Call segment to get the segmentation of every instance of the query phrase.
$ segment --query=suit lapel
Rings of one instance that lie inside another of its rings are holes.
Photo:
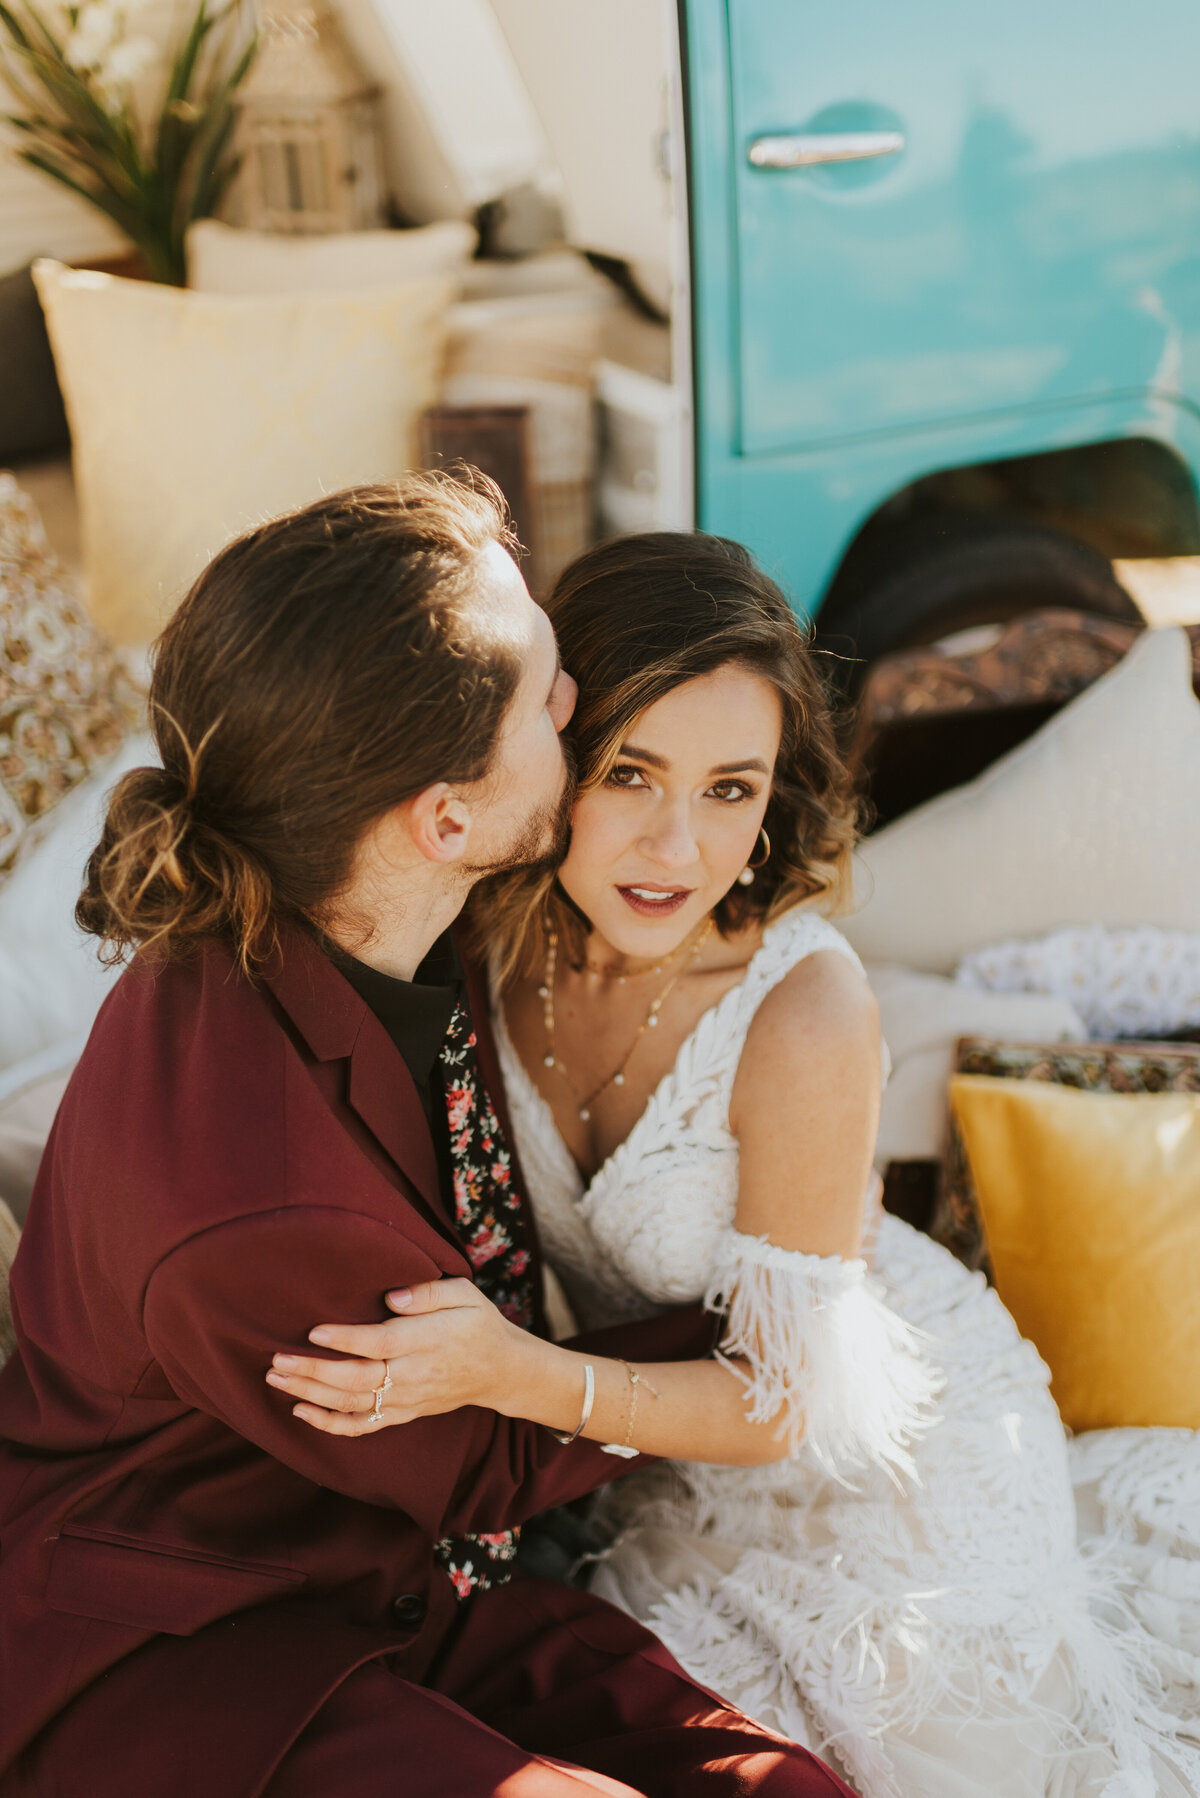
[[[320,1061],[348,1061],[346,1097],[350,1106],[417,1193],[441,1231],[454,1237],[453,1225],[441,1196],[436,1154],[427,1118],[407,1064],[378,1019],[310,936],[296,926],[282,926],[278,948],[263,968],[263,979],[300,1034],[312,1054]]]
[[[367,1007],[350,1059],[348,1097],[350,1105],[388,1154],[414,1184],[444,1230],[451,1222],[441,1196],[436,1154],[425,1110],[406,1063],[381,1023]]]

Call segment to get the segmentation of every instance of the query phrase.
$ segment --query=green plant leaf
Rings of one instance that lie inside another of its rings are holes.
[[[40,151],[22,149],[16,152],[20,160],[54,179],[107,215],[128,236],[136,243],[140,242],[143,222],[141,214],[136,209],[123,204],[118,196],[98,187],[92,187]]]
[[[62,124],[81,134],[97,151],[109,154],[120,164],[132,184],[137,185],[143,172],[139,148],[127,121],[108,112],[100,103],[83,79],[63,62],[56,62],[35,51],[26,58]]]
[[[23,113],[10,120],[24,141],[16,153],[30,165],[71,190],[112,219],[139,248],[152,275],[176,283],[184,279],[184,243],[188,223],[215,210],[237,170],[239,160],[230,147],[235,123],[234,94],[253,64],[257,39],[239,46],[243,0],[222,7],[200,0],[169,62],[156,121],[145,143],[128,100],[105,101],[85,74],[66,63],[63,46],[33,6],[0,0],[0,66]]]
[[[260,38],[255,34],[250,39],[222,84],[221,92],[224,97],[229,98],[245,79],[258,55],[260,47]]]
[[[235,122],[233,113],[230,109],[217,127],[198,140],[191,168],[180,196],[179,227],[183,232],[196,219],[212,216],[231,179],[224,165]]]
[[[44,50],[48,50],[53,57],[65,64],[64,49],[39,12],[33,7],[25,6],[21,9],[25,20],[25,38],[30,47],[40,44]],[[10,10],[7,15],[6,23],[16,17]]]
[[[216,81],[206,99],[205,110],[192,131],[187,158],[176,192],[172,223],[183,255],[187,228],[196,219],[212,215],[235,175],[240,159],[229,156],[229,146],[236,122],[232,96],[252,65],[257,49],[257,38],[250,39],[224,77]],[[223,23],[230,14],[221,15]]]
[[[29,48],[29,38],[17,17],[8,6],[0,4],[0,22],[15,44],[24,48]]]
[[[183,44],[173,61],[164,102],[164,113],[172,102],[187,98],[203,44],[217,22],[207,11],[206,0],[201,0]]]

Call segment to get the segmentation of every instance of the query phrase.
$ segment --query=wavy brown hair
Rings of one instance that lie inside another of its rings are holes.
[[[101,959],[121,960],[135,947],[172,955],[214,935],[227,939],[246,972],[271,952],[283,915],[316,923],[347,883],[356,846],[375,819],[435,782],[470,783],[487,773],[522,667],[513,648],[491,628],[473,576],[479,554],[494,542],[511,543],[503,498],[485,476],[462,470],[342,491],[254,529],[223,550],[200,576],[157,643],[148,711],[163,767],[134,769],[116,785],[75,916],[83,929],[101,938]]]
[[[782,734],[765,821],[772,853],[750,887],[734,886],[716,906],[717,926],[726,937],[753,923],[766,924],[799,903],[817,901],[834,911],[846,900],[857,813],[850,778],[836,744],[828,695],[805,627],[799,623],[781,591],[740,544],[710,535],[660,532],[618,537],[584,552],[564,570],[545,606],[557,635],[564,669],[578,682],[579,696],[571,727],[580,791],[604,781],[639,715],[679,685],[729,665],[745,666],[775,686],[783,705]],[[554,869],[545,866],[495,875],[477,888],[468,910],[474,945],[498,955],[503,980],[537,971],[547,928],[559,931],[573,956],[580,954],[588,926],[557,884]]]

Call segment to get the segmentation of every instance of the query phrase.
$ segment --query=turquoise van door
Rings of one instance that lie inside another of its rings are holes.
[[[1128,394],[1200,399],[1200,3],[1189,0],[852,0],[686,0],[695,23],[688,52],[702,57],[725,6],[730,86],[734,262],[732,285],[736,397],[724,454],[754,457],[953,420]],[[698,236],[716,253],[722,231],[708,218]],[[693,70],[693,95],[713,97],[704,68]],[[697,267],[697,306],[704,306],[711,268]],[[702,154],[708,127],[698,114],[692,124]]]

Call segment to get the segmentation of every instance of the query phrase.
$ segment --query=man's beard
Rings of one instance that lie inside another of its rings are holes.
[[[557,866],[565,855],[569,843],[571,815],[576,795],[574,760],[569,744],[564,744],[564,782],[558,798],[546,803],[520,827],[513,840],[495,859],[484,863],[470,863],[463,866],[462,872],[472,884],[491,875],[534,866]]]

